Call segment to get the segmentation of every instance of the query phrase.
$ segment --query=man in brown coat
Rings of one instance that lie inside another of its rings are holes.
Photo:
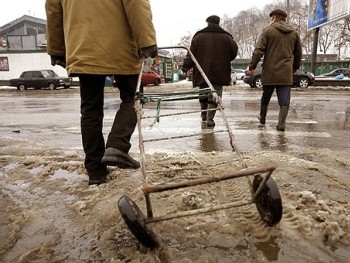
[[[79,77],[81,102],[80,108],[81,114],[81,124],[82,142],[85,155],[84,164],[89,177],[89,185],[104,183],[108,172],[107,165],[116,166],[122,169],[136,169],[140,167],[140,163],[132,158],[128,153],[131,147],[130,140],[135,128],[137,121],[134,105],[134,99],[137,86],[138,75],[141,68],[140,57],[157,57],[158,49],[156,43],[156,37],[149,0],[116,0],[112,1],[106,0],[46,0],[47,28],[47,51],[51,58],[51,64],[66,67],[69,75]],[[120,94],[121,103],[105,145],[102,129],[103,125],[104,88],[106,76],[114,75]]]
[[[249,75],[254,73],[254,70],[263,56],[262,73],[261,79],[263,86],[263,93],[261,99],[260,116],[258,117],[262,125],[265,124],[268,105],[275,88],[277,94],[279,106],[280,106],[278,124],[275,128],[279,131],[285,131],[285,125],[290,103],[291,93],[291,88],[293,84],[293,73],[300,67],[302,55],[302,50],[300,38],[298,34],[294,28],[286,22],[287,13],[279,9],[270,12],[271,24],[263,29],[256,44],[247,73]]]
[[[207,17],[206,21],[209,25],[207,27],[195,33],[191,42],[190,50],[196,59],[216,91],[217,95],[221,98],[222,94],[223,86],[230,85],[231,79],[231,61],[235,59],[238,51],[238,47],[231,34],[227,32],[219,26],[220,19],[217,15]],[[206,121],[207,127],[212,128],[215,126],[214,118],[216,111],[217,105],[213,98],[201,98],[199,100],[202,112],[201,113],[202,121]],[[186,72],[193,67],[193,75],[192,77],[193,87],[198,87],[202,89],[209,87],[202,75],[197,68],[189,54],[187,54],[182,67],[183,72]]]

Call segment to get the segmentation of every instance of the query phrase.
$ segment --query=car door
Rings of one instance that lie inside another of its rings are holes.
[[[44,86],[45,86],[44,83],[45,82],[43,74],[42,75],[41,71],[33,71],[33,85],[32,87],[36,88],[40,88]]]
[[[28,72],[24,72],[23,76],[22,76],[25,87],[33,87],[33,72],[31,71],[26,71]]]
[[[142,84],[144,85],[148,85],[152,84],[152,74],[150,70],[148,69],[143,69],[142,78]]]

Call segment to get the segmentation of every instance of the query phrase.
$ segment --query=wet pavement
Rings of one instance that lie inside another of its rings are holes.
[[[127,228],[118,210],[117,203],[122,194],[129,196],[146,212],[142,189],[142,170],[126,170],[111,168],[107,183],[99,186],[88,186],[88,179],[84,167],[80,133],[79,92],[78,88],[54,90],[30,90],[19,92],[14,89],[0,88],[0,240],[0,262],[157,262],[202,263],[261,262],[292,263],[348,262],[350,242],[349,219],[350,182],[348,153],[350,144],[350,89],[331,87],[317,87],[305,90],[293,89],[292,99],[286,132],[276,132],[275,127],[278,116],[277,100],[275,94],[269,108],[266,128],[259,127],[257,119],[261,91],[242,84],[225,88],[223,96],[225,122],[217,112],[215,130],[206,129],[200,121],[197,100],[166,101],[159,105],[160,120],[156,123],[157,105],[148,103],[143,106],[144,116],[141,132],[144,138],[147,156],[148,182],[176,182],[211,176],[215,177],[240,168],[240,164],[234,156],[226,128],[226,122],[234,134],[234,146],[241,150],[246,167],[277,165],[273,176],[283,201],[283,219],[273,227],[264,224],[254,205],[241,206],[208,214],[150,224],[162,244],[156,251],[144,250]],[[252,198],[246,177],[204,186],[159,193],[152,198],[155,215],[161,215],[191,210],[195,208],[235,201],[240,202]],[[107,136],[120,102],[118,92],[112,88],[106,88],[104,132]],[[145,88],[147,92],[177,92],[181,90],[192,90],[189,82]],[[138,159],[139,134],[137,129],[132,138],[132,155]]]
[[[268,111],[266,127],[259,127],[257,119],[261,90],[251,89],[241,82],[237,85],[225,88],[223,99],[224,115],[233,133],[235,146],[242,151],[267,150],[296,150],[303,147],[338,149],[350,149],[350,90],[343,89],[311,88],[306,90],[292,89],[292,100],[288,117],[286,132],[277,132],[275,128],[278,117],[278,107],[276,95],[272,98]],[[66,90],[62,89],[53,91],[47,90],[31,90],[20,92],[10,89],[0,89],[0,122],[1,126],[0,133],[1,137],[26,140],[67,151],[81,150],[79,105],[80,101],[79,90],[75,88]],[[178,100],[180,101],[161,102],[159,114],[172,116],[163,116],[155,123],[157,111],[155,103],[148,103],[143,106],[144,115],[148,119],[143,119],[141,132],[145,140],[150,140],[145,145],[146,152],[151,152],[214,151],[224,151],[232,149],[224,120],[218,111],[215,118],[216,124],[214,131],[206,129],[200,121],[197,100]],[[119,106],[119,95],[115,89],[106,87],[105,103],[104,134],[107,135],[112,124],[115,112]],[[178,87],[190,87],[190,81],[176,84],[165,84],[154,88],[148,87],[145,92],[177,92]],[[138,129],[132,137],[132,151],[138,151]],[[172,137],[177,136],[182,138],[155,141],[155,139]]]

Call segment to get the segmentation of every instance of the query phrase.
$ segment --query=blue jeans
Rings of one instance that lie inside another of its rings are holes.
[[[275,89],[277,89],[276,90],[279,106],[289,106],[291,97],[291,86],[287,85],[264,85],[263,87],[263,91],[261,99],[261,104],[264,105],[268,105]]]

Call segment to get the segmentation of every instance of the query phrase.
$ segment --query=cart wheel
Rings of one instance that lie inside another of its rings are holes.
[[[158,246],[158,242],[155,233],[146,225],[145,220],[145,216],[136,204],[136,203],[126,196],[123,196],[119,199],[118,204],[119,210],[125,222],[132,233],[143,245],[149,248],[154,248]]]
[[[282,203],[280,194],[276,184],[272,177],[269,177],[262,189],[262,190],[258,196],[256,196],[255,201],[256,206],[261,218],[270,226],[274,226],[281,220],[282,216]],[[255,193],[263,179],[263,175],[255,175],[253,182],[253,192]]]

